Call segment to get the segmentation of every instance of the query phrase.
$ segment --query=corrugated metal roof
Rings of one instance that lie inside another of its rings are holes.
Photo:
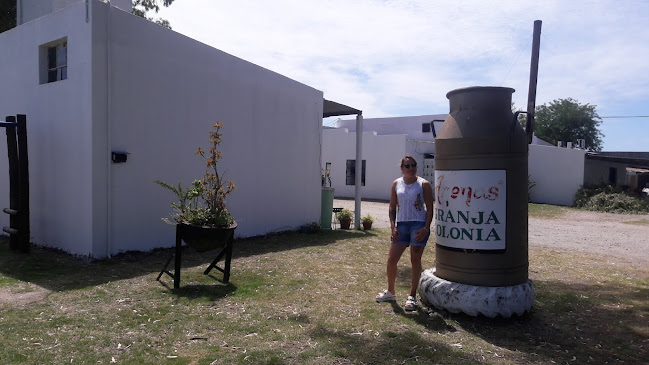
[[[628,167],[626,169],[627,172],[642,173],[649,173],[649,169],[634,168]]]

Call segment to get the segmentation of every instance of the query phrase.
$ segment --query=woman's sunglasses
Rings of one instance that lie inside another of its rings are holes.
[[[411,167],[415,168],[416,166],[417,168],[417,163],[413,163],[411,164],[402,164],[401,166],[407,169]]]

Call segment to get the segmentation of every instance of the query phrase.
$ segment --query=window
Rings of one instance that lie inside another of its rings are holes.
[[[40,84],[50,83],[67,79],[67,38],[63,38],[40,46],[39,55],[40,59],[39,63],[40,71]]]
[[[355,185],[355,176],[356,178],[355,171],[355,164],[356,160],[347,160],[346,165],[346,185]],[[367,160],[362,160],[361,186],[365,186],[366,161]]]
[[[431,131],[431,123],[422,123],[422,133],[430,133]]]
[[[53,47],[48,47],[48,82],[53,82],[67,79],[67,42],[60,44]]]

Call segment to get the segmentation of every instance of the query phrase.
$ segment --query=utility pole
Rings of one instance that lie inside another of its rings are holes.
[[[526,129],[528,141],[528,145],[532,143],[532,138],[534,130],[534,116],[536,95],[538,71],[539,54],[540,44],[540,39],[542,20],[535,20],[534,22],[533,39],[531,61],[530,79],[529,86],[528,96]]]

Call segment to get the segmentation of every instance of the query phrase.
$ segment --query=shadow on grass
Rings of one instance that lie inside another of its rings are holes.
[[[462,352],[461,348],[454,348],[440,341],[428,340],[413,330],[408,330],[403,332],[391,331],[386,331],[377,335],[375,332],[363,333],[347,333],[334,329],[330,329],[318,326],[310,332],[310,337],[317,341],[323,347],[320,351],[326,352],[331,356],[344,359],[345,363],[377,364],[392,363],[413,363],[422,361],[426,363],[448,363],[450,359],[454,359],[456,363],[476,363],[480,360],[471,354]]]
[[[231,283],[223,284],[225,283],[218,283],[213,285],[201,284],[186,285],[176,289],[172,289],[172,293],[177,296],[189,299],[201,299],[209,301],[215,301],[224,297],[236,291],[237,290],[237,286]],[[164,286],[169,286],[165,284]]]
[[[649,315],[649,282],[645,281],[637,286],[616,284],[591,286],[554,281],[535,281],[536,291],[536,301],[532,312],[521,317],[499,318],[472,317],[462,314],[446,316],[451,321],[455,321],[461,328],[478,336],[497,347],[527,353],[531,361],[554,361],[558,363],[645,363],[649,357],[649,323],[647,319]]]
[[[407,312],[403,309],[402,305],[397,302],[391,302],[394,313],[402,316],[424,327],[428,330],[434,332],[454,332],[458,330],[446,320],[444,316],[438,314],[425,308],[418,306],[416,311]]]
[[[10,250],[6,236],[0,236],[0,273],[7,278],[0,278],[0,283],[13,280],[32,283],[52,291],[72,290],[150,274],[158,274],[166,262],[173,254],[174,248],[158,249],[146,252],[133,251],[117,255],[110,259],[95,261],[70,255],[62,251],[58,250],[33,246],[30,253],[23,253]],[[337,231],[323,231],[317,234],[305,234],[290,232],[244,239],[236,239],[234,244],[232,266],[236,267],[237,258],[295,249],[304,247],[329,245],[347,239],[374,237],[378,233],[370,231]],[[182,260],[182,268],[201,266],[207,267],[217,254],[218,250],[201,253],[187,247],[183,247]],[[169,268],[173,269],[173,262]]]

